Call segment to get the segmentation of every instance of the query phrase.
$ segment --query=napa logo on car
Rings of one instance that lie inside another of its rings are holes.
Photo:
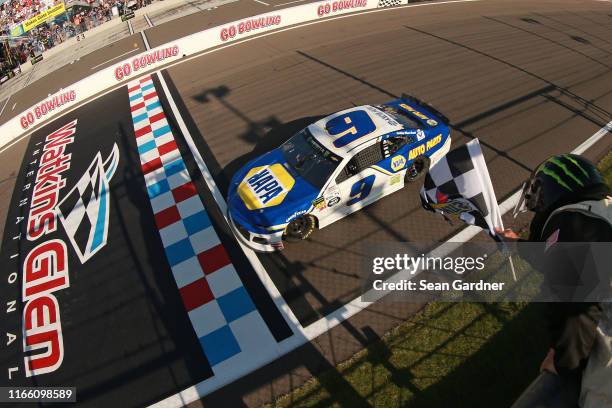
[[[247,208],[252,210],[270,207],[280,204],[291,189],[295,183],[294,179],[280,163],[255,167],[250,170],[240,184],[237,190],[239,195]]]
[[[394,172],[396,172],[404,168],[406,161],[405,157],[401,155],[397,155],[391,159],[391,167]]]

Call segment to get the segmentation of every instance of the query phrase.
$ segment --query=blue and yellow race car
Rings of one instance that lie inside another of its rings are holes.
[[[451,141],[448,119],[432,107],[413,97],[403,95],[400,99],[381,105],[368,105],[351,108],[328,116],[306,127],[277,148],[249,162],[232,177],[228,193],[228,218],[233,231],[239,240],[254,250],[266,252],[283,249],[283,239],[304,240],[316,229],[324,227],[402,188],[404,184],[420,178],[431,165],[449,152]]]

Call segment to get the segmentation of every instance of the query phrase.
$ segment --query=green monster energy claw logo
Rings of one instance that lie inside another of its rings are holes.
[[[549,176],[555,180],[556,182],[570,191],[573,191],[573,189],[565,183],[557,173],[553,170],[546,167],[543,167],[541,171],[542,171],[542,173]]]
[[[542,163],[538,169],[539,171],[555,180],[560,185],[570,191],[574,189],[566,182],[570,179],[564,177],[555,170],[555,168],[561,169],[563,173],[581,187],[585,185],[580,178],[581,175],[576,175],[568,166],[568,162],[572,163],[577,168],[588,178],[588,172],[581,166],[577,160],[568,155],[561,156],[555,156]],[[554,169],[548,164],[554,165]],[[568,160],[565,162],[561,159]]]
[[[586,177],[590,176],[589,175],[587,171],[579,164],[579,162],[569,155],[562,156],[572,162],[575,166],[579,168]]]
[[[565,164],[558,159],[556,158],[551,158],[549,161],[557,166],[563,170],[563,172],[571,178],[578,184],[581,186],[581,187],[585,185],[569,170]]]

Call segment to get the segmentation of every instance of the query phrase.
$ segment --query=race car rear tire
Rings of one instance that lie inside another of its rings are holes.
[[[285,238],[289,241],[297,241],[306,239],[313,233],[316,228],[316,220],[314,216],[308,214],[301,217],[295,219],[288,224],[285,230]]]
[[[406,171],[404,183],[409,183],[414,182],[420,179],[428,172],[430,165],[430,159],[425,156],[419,156],[414,160],[413,165],[416,166],[417,173],[414,175],[411,174],[410,170]]]

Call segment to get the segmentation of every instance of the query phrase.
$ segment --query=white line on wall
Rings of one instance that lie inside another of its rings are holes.
[[[148,14],[144,14],[144,17],[149,27],[154,27],[154,25],[152,21],[149,17]]]
[[[4,110],[6,107],[11,97],[10,95],[5,101],[2,107],[2,109],[0,109],[0,117],[4,111]]]
[[[150,50],[150,46],[148,40],[144,31],[141,31],[140,33],[143,40],[144,45],[146,50]]]
[[[118,59],[124,56],[135,52],[140,50],[140,48],[139,47],[129,51],[125,52],[113,58],[107,60],[99,64],[92,67],[91,66],[91,70],[92,70],[108,63]]]
[[[280,7],[286,5],[302,2],[307,0],[294,0],[289,2],[277,4],[272,7]]]

